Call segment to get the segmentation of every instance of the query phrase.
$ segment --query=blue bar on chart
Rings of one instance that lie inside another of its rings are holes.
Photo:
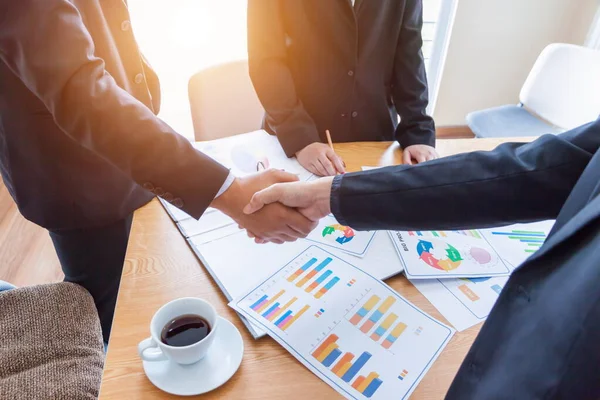
[[[326,367],[330,367],[337,359],[342,353],[338,348],[334,348],[329,355],[323,360],[322,364]]]
[[[372,356],[369,352],[363,352],[352,366],[348,370],[341,378],[346,382],[350,382],[354,377],[366,363]]]
[[[292,282],[301,275],[307,270],[314,264],[317,262],[317,258],[312,258],[301,267],[286,279],[290,282]]]
[[[494,290],[499,296],[501,292],[503,288],[501,288],[503,287],[497,284],[493,285],[492,284],[491,289]]]
[[[249,307],[255,311],[261,307],[264,303],[266,303],[268,296],[266,295],[264,295],[259,299],[253,304]]]
[[[334,277],[314,295],[317,299],[321,298],[326,293],[340,281],[340,277]]]
[[[332,270],[328,270],[325,272],[309,285],[304,291],[309,293],[313,290],[332,274]]]
[[[297,288],[298,287],[302,287],[303,286],[318,273],[322,270],[330,263],[333,261],[332,258],[328,257],[327,258],[311,271],[296,283]]]
[[[367,321],[361,326],[360,330],[366,334],[381,318],[397,300],[393,297],[389,295],[386,299],[379,307],[376,311],[374,311]]]
[[[278,307],[279,307],[280,303],[276,302],[268,309],[261,315],[265,318],[269,319],[269,316],[275,312],[276,312]]]

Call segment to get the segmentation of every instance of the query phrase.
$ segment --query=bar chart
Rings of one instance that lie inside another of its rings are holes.
[[[522,243],[527,247],[522,250],[526,253],[533,253],[539,249],[542,246],[546,239],[547,234],[542,231],[516,230],[509,231],[492,231],[491,234],[497,236],[503,236],[510,240],[516,241]]]
[[[330,257],[324,258],[321,262],[316,258],[313,257],[307,261],[300,267],[287,277],[287,281],[294,284],[297,288],[304,288],[305,293],[311,293],[316,299],[320,299],[340,281],[339,277],[333,276],[333,271],[325,268],[334,260]]]
[[[478,230],[456,230],[454,231],[408,231],[409,236],[433,237],[448,237],[449,232],[481,239],[482,237]]]
[[[378,372],[370,372],[365,375],[358,375],[365,365],[371,359],[372,354],[365,351],[353,362],[355,355],[350,352],[343,353],[337,342],[339,338],[336,334],[331,334],[312,352],[312,356],[325,367],[330,369],[332,373],[368,398],[372,397],[383,383]]]
[[[398,315],[392,312],[383,318],[383,317],[395,303],[396,299],[391,296],[386,297],[382,302],[380,297],[376,295],[371,295],[357,311],[352,316],[349,320],[350,323],[358,327],[362,333],[367,334],[371,331],[370,338],[374,341],[379,342],[384,349],[389,349],[405,330],[408,326],[402,322],[398,322]],[[383,321],[379,323],[383,319]]]
[[[285,331],[297,321],[310,307],[309,305],[302,306],[298,311],[294,313],[291,308],[295,304],[298,299],[297,297],[292,297],[285,303],[277,301],[286,294],[286,290],[281,290],[272,296],[264,295],[254,302],[250,307],[255,312],[272,323],[280,329]]]
[[[305,250],[242,297],[229,304],[250,321],[258,325],[309,369],[346,398],[378,400],[407,399],[452,336],[453,331],[413,306],[382,282],[344,260],[318,247],[312,246]]]

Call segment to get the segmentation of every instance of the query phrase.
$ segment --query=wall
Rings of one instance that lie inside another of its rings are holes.
[[[556,42],[583,44],[598,6],[598,0],[459,0],[455,21],[434,115],[438,126],[465,125],[465,115],[472,111],[505,104],[517,104],[519,91],[538,55],[546,45]]]

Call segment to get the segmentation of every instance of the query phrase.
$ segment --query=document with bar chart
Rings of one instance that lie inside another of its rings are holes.
[[[415,286],[444,316],[460,332],[486,319],[507,281],[509,277],[484,277],[482,278],[461,278],[426,280],[413,280],[412,282]],[[513,225],[501,228],[485,229],[479,231],[499,253],[511,270],[523,263],[528,257],[541,247],[555,221],[544,221],[536,223]]]
[[[296,357],[303,364],[345,397],[353,399],[405,399],[412,392],[452,337],[454,330],[434,319],[411,304],[382,282],[352,265],[317,246],[311,246],[245,295],[230,303],[233,308],[263,329]]]
[[[372,244],[376,231],[355,231],[350,227],[339,224],[332,214],[321,219],[317,227],[308,235],[306,239],[317,243],[321,245],[331,247],[355,256],[361,257],[365,256],[368,248]]]
[[[462,231],[393,231],[389,232],[395,247],[404,265],[407,278],[412,279],[425,279],[467,277],[484,277],[507,276],[511,272],[509,267],[479,230],[466,230]]]

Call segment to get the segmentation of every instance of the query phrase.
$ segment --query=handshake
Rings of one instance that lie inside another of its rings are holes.
[[[240,227],[246,229],[249,237],[254,238],[256,243],[264,243],[271,242],[280,244],[306,237],[316,226],[319,220],[330,213],[330,194],[333,177],[325,178],[311,182],[298,182],[298,176],[278,170],[269,170],[254,175],[242,178],[236,178],[232,185],[222,195],[215,199],[211,205],[228,215],[238,223]]]

